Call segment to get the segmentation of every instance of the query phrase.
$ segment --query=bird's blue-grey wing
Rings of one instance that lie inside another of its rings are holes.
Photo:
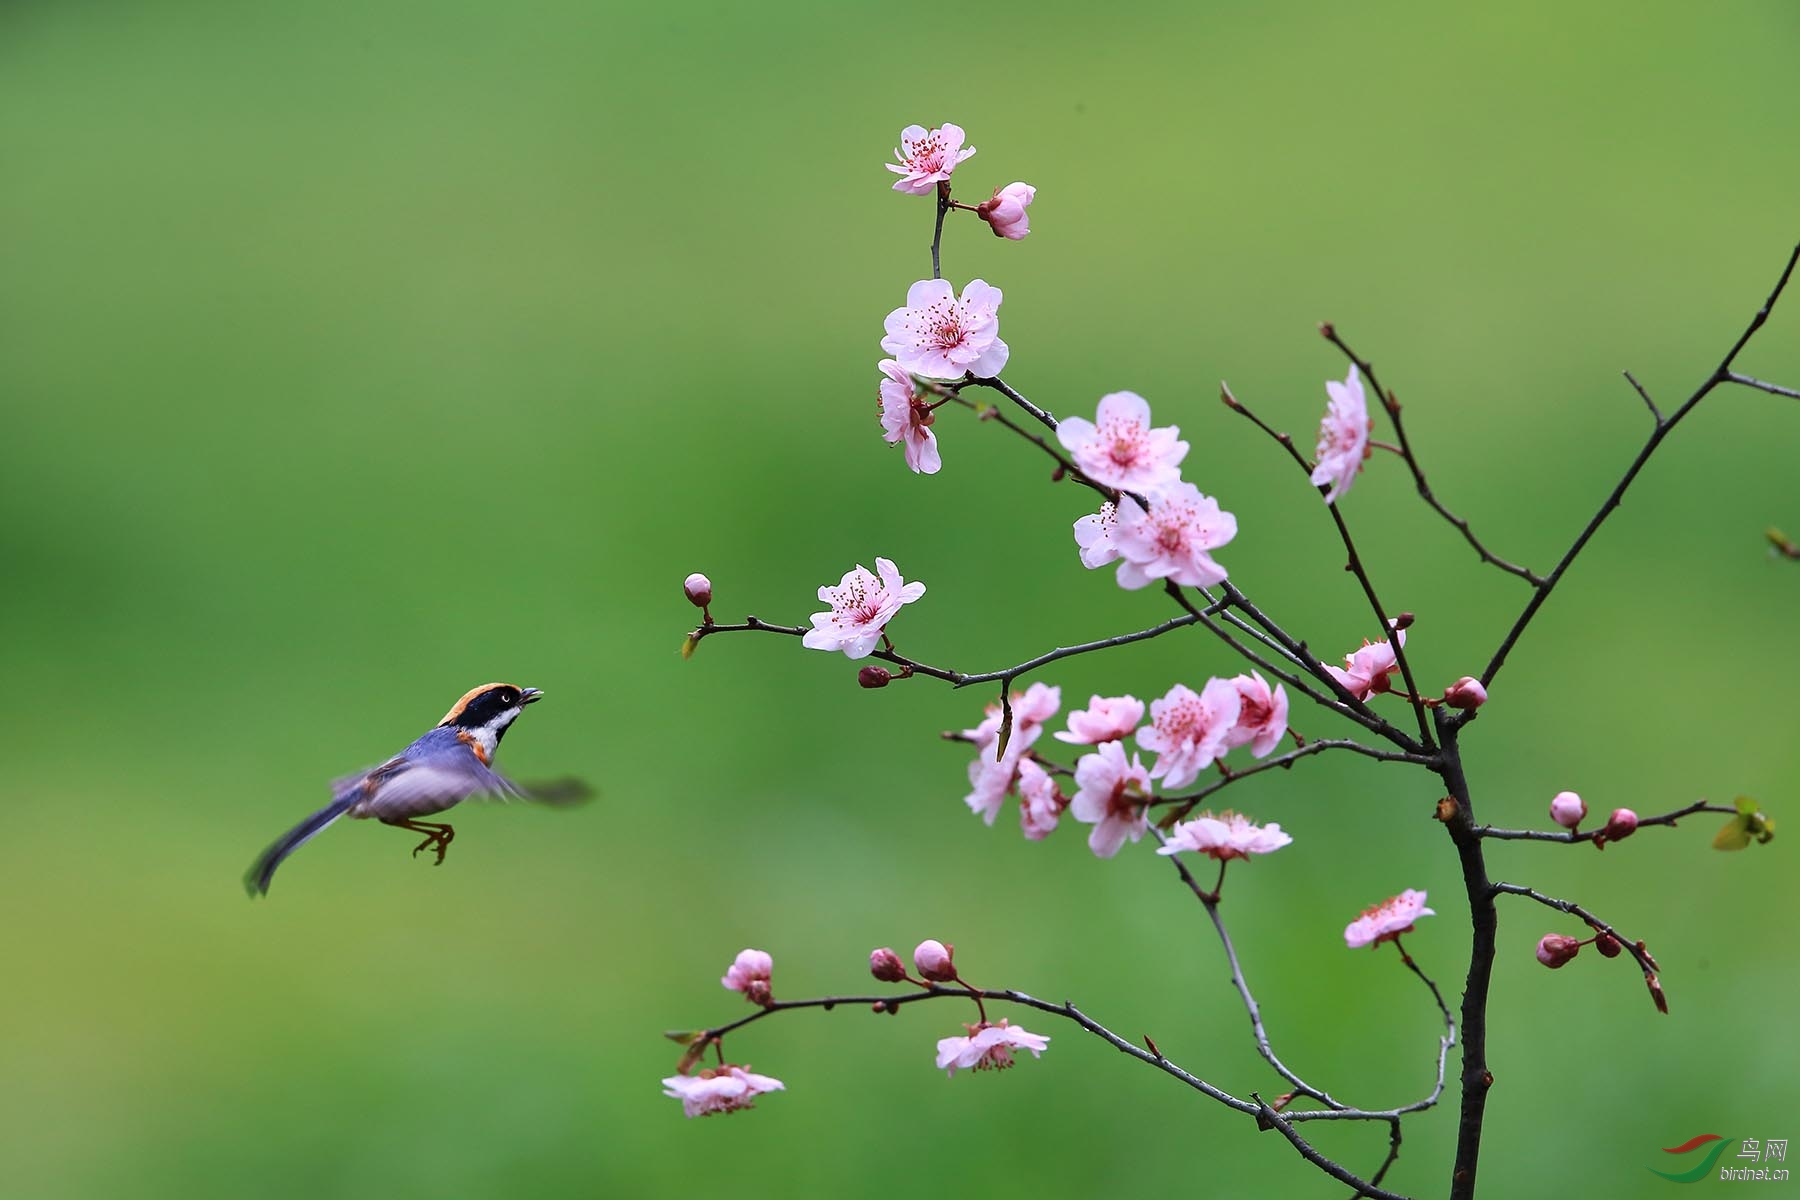
[[[357,811],[383,820],[422,816],[441,811],[469,797],[486,794],[504,797],[524,795],[516,785],[483,763],[471,752],[398,760],[371,774],[367,796],[356,801]]]

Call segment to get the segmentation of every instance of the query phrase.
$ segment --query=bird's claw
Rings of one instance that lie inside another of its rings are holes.
[[[435,850],[435,859],[433,865],[441,865],[445,858],[448,846],[454,837],[454,830],[451,826],[445,825],[429,832],[426,838],[411,853],[415,857],[422,851],[429,849]]]

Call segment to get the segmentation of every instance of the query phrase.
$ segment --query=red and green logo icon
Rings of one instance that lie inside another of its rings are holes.
[[[1678,1146],[1663,1148],[1665,1153],[1688,1156],[1683,1162],[1694,1164],[1686,1170],[1672,1172],[1649,1168],[1654,1173],[1673,1182],[1692,1183],[1711,1174],[1717,1161],[1726,1148],[1731,1144],[1731,1140],[1716,1134],[1702,1134],[1694,1137]]]

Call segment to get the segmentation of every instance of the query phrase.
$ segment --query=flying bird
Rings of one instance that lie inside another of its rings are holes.
[[[468,797],[482,794],[563,802],[584,797],[586,788],[568,781],[542,789],[524,789],[491,767],[502,737],[526,707],[543,697],[540,689],[491,682],[465,693],[436,726],[394,757],[367,771],[334,782],[331,803],[307,818],[267,848],[252,865],[244,880],[251,897],[267,893],[275,870],[291,854],[342,817],[374,820],[425,835],[412,854],[431,849],[441,865],[455,830],[448,824],[417,819],[447,810]]]

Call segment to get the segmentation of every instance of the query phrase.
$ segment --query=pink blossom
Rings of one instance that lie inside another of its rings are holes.
[[[1370,695],[1388,692],[1391,688],[1390,676],[1398,667],[1394,645],[1384,640],[1371,643],[1365,640],[1360,649],[1345,657],[1346,667],[1342,669],[1328,665],[1324,666],[1355,699],[1366,700]],[[1405,630],[1397,630],[1394,635],[1395,641],[1403,648],[1405,640]]]
[[[1070,802],[1069,811],[1077,821],[1095,825],[1089,836],[1088,845],[1098,857],[1109,858],[1115,855],[1127,839],[1137,842],[1148,828],[1144,809],[1152,790],[1150,776],[1135,754],[1127,762],[1122,743],[1114,741],[1099,746],[1096,752],[1082,756],[1077,762],[1075,780],[1079,790]]]
[[[1437,915],[1425,905],[1426,893],[1408,888],[1402,893],[1366,910],[1345,928],[1344,936],[1347,946],[1353,948],[1393,940],[1403,933],[1411,931],[1416,920],[1424,916]]]
[[[982,722],[973,728],[961,731],[961,736],[975,745],[979,752],[968,768],[972,790],[965,798],[965,803],[989,825],[994,823],[1007,795],[1013,788],[1024,753],[1040,736],[1045,725],[1060,710],[1060,687],[1033,682],[1024,692],[1013,692],[1009,698],[1013,713],[1013,724],[1005,753],[997,758],[990,747],[996,747],[1004,712],[998,703],[988,705]]]
[[[1166,842],[1156,852],[1160,854],[1171,855],[1185,851],[1200,853],[1221,861],[1237,858],[1247,859],[1251,854],[1267,854],[1292,843],[1292,839],[1276,822],[1260,827],[1241,814],[1227,810],[1217,816],[1205,811],[1192,820],[1177,824]]]
[[[911,376],[894,360],[884,359],[877,365],[887,376],[877,388],[881,409],[880,421],[886,441],[892,444],[904,441],[906,465],[916,473],[936,474],[942,465],[935,435],[931,429],[935,416],[926,400],[918,394]]]
[[[1328,381],[1326,385],[1329,399],[1327,411],[1321,423],[1315,455],[1318,463],[1310,476],[1314,485],[1332,485],[1325,498],[1329,505],[1347,493],[1370,452],[1369,439],[1372,427],[1359,374],[1353,363],[1345,382]]]
[[[966,285],[959,299],[947,280],[919,280],[909,290],[905,306],[887,315],[881,348],[895,356],[902,370],[922,377],[936,379],[961,379],[966,373],[987,379],[1000,374],[1010,354],[1006,343],[999,339],[997,310],[1002,301],[1002,292],[977,278]]]
[[[957,165],[976,153],[976,148],[961,148],[966,134],[961,127],[947,123],[929,130],[917,125],[909,125],[901,133],[901,148],[895,150],[896,163],[883,164],[891,171],[902,176],[893,186],[895,190],[914,195],[927,196],[935,192],[937,182],[948,180]]]
[[[1012,1026],[1003,1018],[996,1023],[966,1026],[970,1035],[941,1039],[937,1044],[936,1065],[953,1077],[957,1069],[1003,1069],[1014,1065],[1012,1049],[1027,1049],[1037,1058],[1047,1047],[1049,1037],[1031,1033],[1020,1027]]]
[[[1015,737],[1010,740],[1005,753],[996,761],[985,749],[969,765],[968,774],[972,790],[963,798],[970,810],[983,818],[985,824],[990,826],[994,824],[1007,796],[1014,788],[1026,746]]]
[[[947,982],[955,980],[957,976],[953,963],[953,949],[934,939],[927,939],[918,944],[913,953],[914,966],[922,978],[935,982]]]
[[[684,1114],[691,1118],[752,1108],[754,1096],[776,1090],[784,1090],[784,1084],[776,1078],[749,1072],[745,1067],[728,1064],[717,1068],[704,1070],[692,1076],[678,1075],[663,1079],[665,1095],[682,1100]]]
[[[1249,674],[1236,676],[1230,681],[1237,689],[1241,701],[1239,716],[1226,737],[1225,745],[1228,749],[1249,744],[1253,755],[1258,758],[1264,757],[1274,750],[1287,731],[1288,702],[1284,689],[1278,684],[1272,687],[1255,671]]]
[[[1060,710],[1060,687],[1034,682],[1023,692],[1014,691],[1009,698],[1013,714],[1013,727],[1010,740],[1029,746],[1037,740],[1044,726]],[[979,747],[991,746],[997,739],[1003,719],[1003,709],[997,702],[986,706],[983,720],[975,729],[962,730],[962,735]]]
[[[739,953],[721,980],[721,985],[728,989],[741,992],[752,1002],[767,1005],[772,998],[770,986],[772,967],[772,956],[766,952],[747,948]]]
[[[1074,535],[1083,565],[1093,569],[1109,564],[1121,556],[1113,540],[1117,525],[1117,510],[1114,504],[1107,502],[1102,505],[1099,513],[1082,517],[1074,523]]]
[[[1586,816],[1587,810],[1585,803],[1579,795],[1571,791],[1558,792],[1553,798],[1549,811],[1554,822],[1570,830],[1575,830]]]
[[[1067,731],[1055,733],[1054,738],[1071,744],[1095,745],[1131,736],[1143,719],[1145,708],[1144,702],[1132,696],[1108,697],[1093,695],[1087,710],[1074,710],[1069,714]]]
[[[894,563],[886,558],[877,557],[877,575],[860,565],[844,575],[838,587],[824,586],[818,590],[819,599],[830,606],[830,611],[811,615],[813,628],[803,636],[803,645],[809,648],[841,651],[852,660],[867,657],[879,642],[888,623],[903,606],[920,598],[927,590],[923,582],[905,583]]]
[[[1026,211],[1035,198],[1035,187],[1021,182],[1017,182],[995,190],[991,198],[977,206],[978,217],[989,223],[996,236],[1012,240],[1022,240],[1029,232],[1029,223]]]
[[[1042,840],[1056,829],[1061,814],[1068,802],[1061,794],[1053,777],[1033,759],[1023,759],[1019,764],[1018,775],[1021,827],[1027,840]]]
[[[1116,574],[1120,586],[1134,590],[1165,578],[1186,586],[1209,587],[1223,581],[1228,573],[1206,553],[1230,542],[1238,530],[1234,515],[1221,511],[1216,500],[1201,493],[1192,483],[1178,482],[1167,489],[1149,496],[1150,508],[1147,513],[1132,496],[1122,496],[1111,542],[1123,559]]]
[[[1131,392],[1117,392],[1101,397],[1094,423],[1079,417],[1065,417],[1057,427],[1057,436],[1077,466],[1089,478],[1113,488],[1144,492],[1179,483],[1179,465],[1189,450],[1188,442],[1180,441],[1178,427],[1152,428],[1150,406],[1141,396]]]
[[[1150,777],[1162,780],[1164,788],[1180,788],[1192,782],[1199,773],[1224,753],[1228,736],[1238,720],[1243,704],[1237,687],[1231,679],[1211,678],[1199,694],[1179,683],[1150,706],[1152,725],[1137,736],[1139,747],[1159,754]]]

